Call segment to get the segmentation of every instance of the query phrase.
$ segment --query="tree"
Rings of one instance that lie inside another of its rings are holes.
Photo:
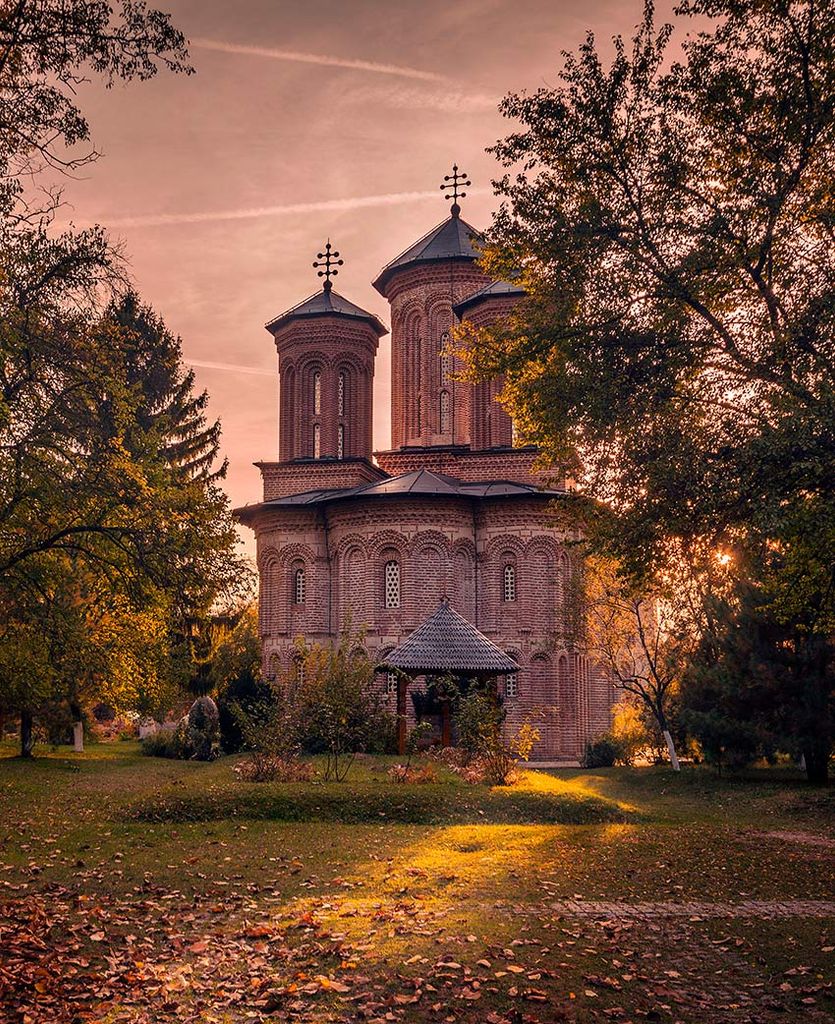
[[[672,733],[671,708],[686,667],[693,634],[681,603],[681,592],[671,588],[668,592],[637,590],[619,575],[611,561],[590,556],[585,562],[583,573],[576,574],[574,584],[576,592],[569,600],[575,611],[566,618],[571,625],[567,641],[573,645],[581,644],[591,658],[600,662],[620,690],[642,704],[656,724],[664,739],[673,769],[679,771],[680,767]]]
[[[38,179],[45,168],[71,174],[99,158],[94,148],[76,148],[90,141],[89,124],[77,104],[79,88],[93,72],[110,87],[116,80],[148,80],[163,66],[173,72],[193,73],[188,63],[184,35],[172,26],[169,16],[137,0],[121,0],[117,12],[104,0],[11,0],[0,8],[0,177],[3,183],[2,204],[15,223],[51,214],[60,200],[60,192],[40,186],[41,203],[23,192],[19,179]]]
[[[326,757],[325,779],[345,780],[356,754],[381,743],[392,731],[391,718],[383,706],[374,683],[375,667],[360,646],[362,637],[354,635],[346,625],[336,643],[308,646],[299,640],[296,656],[296,671],[288,682],[289,698],[299,717],[304,742],[308,749],[325,752]]]
[[[715,603],[714,629],[705,635],[686,674],[683,690],[683,717],[688,730],[698,740],[707,759],[718,766],[741,767],[760,757],[782,750],[803,758],[809,781],[825,785],[835,737],[835,640],[815,635],[801,616],[788,621],[774,613],[773,606],[761,584],[750,580],[739,585],[731,597]]]
[[[630,50],[619,36],[608,67],[590,34],[577,54],[566,54],[559,87],[505,98],[501,111],[520,126],[493,150],[509,172],[496,184],[502,200],[481,263],[495,276],[520,279],[529,294],[513,316],[469,348],[475,374],[506,376],[505,400],[527,439],[540,445],[555,467],[578,482],[577,506],[597,551],[615,557],[632,579],[653,578],[671,541],[779,546],[784,554],[768,589],[775,606],[815,606],[815,635],[825,638],[835,627],[835,394],[831,384],[835,370],[835,188],[835,6],[810,0],[681,0],[677,17],[709,19],[709,26],[682,41],[680,61],[671,63],[669,25],[657,30],[649,3]]]
[[[101,229],[52,235],[50,223],[61,193],[42,186],[41,170],[75,170],[97,157],[89,142],[89,126],[77,103],[78,85],[93,74],[106,82],[148,79],[161,67],[189,73],[183,36],[171,26],[168,16],[135,0],[123,0],[117,12],[100,0],[18,0],[0,10],[0,286],[0,608],[12,649],[16,629],[39,667],[46,649],[56,696],[69,696],[103,682],[117,666],[120,679],[131,678],[149,697],[188,663],[199,622],[221,595],[231,599],[249,576],[233,550],[237,540],[226,497],[218,486],[225,466],[216,467],[220,426],[205,421],[206,394],[194,394],[194,376],[181,368],[179,342],[152,311],[125,290],[123,262]],[[140,622],[147,631],[147,650],[166,650],[163,677],[143,654],[139,681],[132,642]],[[26,716],[19,684],[5,678],[3,701],[16,700]],[[38,628],[46,628],[47,646],[35,636]],[[115,647],[124,653],[119,667],[114,660]]]

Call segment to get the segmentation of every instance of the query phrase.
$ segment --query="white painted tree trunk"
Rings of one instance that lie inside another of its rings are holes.
[[[680,765],[671,733],[667,730],[663,730],[663,736],[667,745],[669,755],[672,767],[674,771],[680,771]]]
[[[73,724],[73,751],[80,753],[84,751],[83,732],[83,722],[78,721]]]

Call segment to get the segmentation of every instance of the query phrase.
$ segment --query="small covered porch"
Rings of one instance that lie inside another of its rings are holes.
[[[398,751],[402,756],[406,751],[407,729],[407,694],[409,682],[420,676],[433,677],[451,677],[458,680],[486,679],[519,671],[518,663],[451,607],[447,598],[443,598],[437,610],[406,638],[399,646],[389,653],[380,669],[399,671],[397,690],[397,723]],[[441,730],[441,744],[448,747],[451,742],[451,722],[449,700],[442,703]]]

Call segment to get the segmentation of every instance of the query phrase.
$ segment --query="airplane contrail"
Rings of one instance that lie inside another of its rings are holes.
[[[196,359],[190,359],[184,356],[184,361],[189,365],[193,367],[205,368],[233,372],[265,376],[275,376],[275,370],[251,366],[221,362],[208,361]]]
[[[437,201],[439,194],[437,190],[389,193],[336,199],[226,210],[186,213],[152,214],[131,216],[112,219],[103,218],[108,228],[149,227],[236,220],[331,211],[342,211],[370,207],[392,205],[432,198]],[[484,187],[468,188],[468,195],[491,194],[491,190]]]
[[[339,67],[428,81],[441,82],[450,80],[446,75],[405,66],[298,51],[249,45],[228,43],[223,41],[199,37],[190,41],[190,46],[226,53],[263,57],[270,59]]]

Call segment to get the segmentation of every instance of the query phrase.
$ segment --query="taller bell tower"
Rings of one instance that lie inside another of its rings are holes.
[[[470,445],[470,387],[457,379],[458,361],[448,350],[450,331],[455,321],[453,306],[490,282],[474,264],[479,255],[474,246],[482,236],[461,218],[458,200],[466,194],[461,188],[470,183],[456,165],[441,187],[453,204],[448,218],[385,266],[373,285],[391,304],[392,332],[392,449]]]

